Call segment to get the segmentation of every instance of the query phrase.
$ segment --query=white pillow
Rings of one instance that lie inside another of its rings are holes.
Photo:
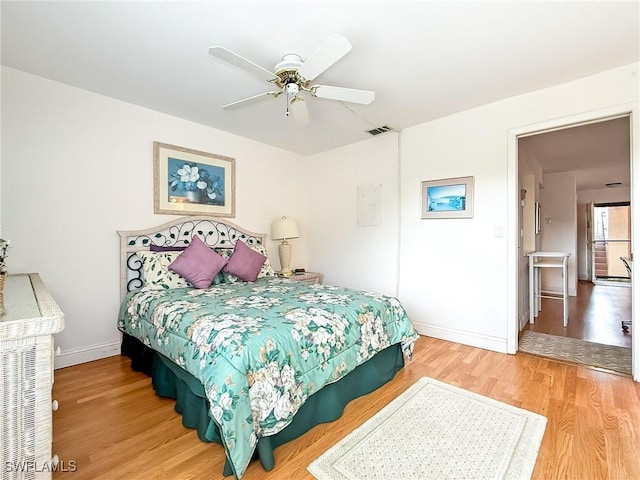
[[[258,275],[258,278],[277,276],[270,263],[266,250],[264,246],[259,244],[260,245],[252,245],[251,248],[261,254],[267,258],[264,263],[262,268]]]
[[[137,253],[142,262],[143,279],[146,287],[153,289],[167,289],[189,287],[190,285],[184,278],[177,273],[168,269],[169,265],[182,253],[181,251],[169,252],[158,252],[142,251]]]

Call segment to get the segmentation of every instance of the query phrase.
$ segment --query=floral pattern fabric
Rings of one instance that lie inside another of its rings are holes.
[[[260,437],[273,435],[287,426],[306,399],[327,384],[335,382],[380,351],[400,342],[404,353],[409,358],[418,336],[399,301],[392,297],[325,285],[316,285],[274,277],[266,277],[253,282],[214,285],[207,289],[182,288],[163,290],[143,288],[127,295],[120,309],[118,326],[121,331],[137,338],[186,370],[203,384],[210,406],[210,414],[218,425],[227,456],[238,478],[242,477]]]
[[[180,288],[190,286],[190,283],[176,272],[169,270],[169,265],[175,261],[182,252],[178,251],[174,252],[159,252],[141,251],[137,253],[142,262],[142,268],[145,284],[148,288],[157,289],[163,289]]]

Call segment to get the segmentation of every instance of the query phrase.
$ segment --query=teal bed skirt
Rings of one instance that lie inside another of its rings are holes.
[[[389,347],[355,369],[337,382],[328,385],[308,398],[295,416],[291,424],[277,434],[259,439],[255,457],[259,458],[264,468],[269,471],[274,467],[275,461],[273,452],[275,448],[302,435],[316,425],[332,421],[340,417],[347,404],[354,399],[374,391],[391,380],[405,366],[400,343]],[[196,429],[200,441],[222,443],[217,424],[210,418],[208,404],[202,384],[187,372],[162,355],[147,347],[134,337],[124,334],[120,353],[132,359],[132,369],[151,375],[153,388],[158,396],[176,399],[175,410],[182,415],[182,422],[185,427]],[[225,476],[233,475],[228,460],[223,471]]]

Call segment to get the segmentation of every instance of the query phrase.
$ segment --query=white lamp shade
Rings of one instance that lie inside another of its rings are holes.
[[[297,238],[300,236],[298,231],[296,222],[292,219],[283,216],[282,218],[273,222],[271,228],[271,236],[273,240]]]

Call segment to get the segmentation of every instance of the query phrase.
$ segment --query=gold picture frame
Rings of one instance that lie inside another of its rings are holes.
[[[161,214],[209,215],[223,217],[235,217],[235,159],[233,158],[154,141],[154,212]]]

